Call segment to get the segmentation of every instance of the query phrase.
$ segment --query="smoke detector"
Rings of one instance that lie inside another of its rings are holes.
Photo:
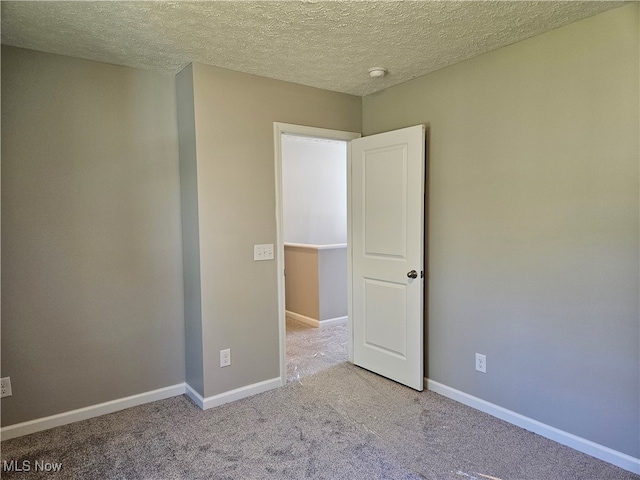
[[[369,69],[369,74],[371,78],[380,78],[386,75],[387,71],[387,69],[383,67],[374,67]]]

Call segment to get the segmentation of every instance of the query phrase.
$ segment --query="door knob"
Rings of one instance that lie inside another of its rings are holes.
[[[411,270],[411,271],[407,273],[407,277],[414,279],[417,278],[418,274],[416,270]]]

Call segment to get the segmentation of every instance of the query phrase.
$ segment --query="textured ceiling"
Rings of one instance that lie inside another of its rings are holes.
[[[621,5],[621,2],[543,1],[311,1],[108,1],[104,2],[82,1],[2,1],[2,43],[36,50],[174,74],[191,62],[196,62],[355,95],[365,95],[478,55]],[[368,69],[375,66],[387,67],[389,74],[381,79],[369,79]]]

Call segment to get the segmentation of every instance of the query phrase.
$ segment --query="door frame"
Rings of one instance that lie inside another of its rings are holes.
[[[278,122],[274,122],[274,150],[276,209],[276,257],[277,279],[278,305],[279,333],[280,375],[281,386],[286,385],[287,378],[286,371],[286,330],[284,260],[283,215],[282,168],[282,145],[281,138],[282,134],[287,134],[335,140],[339,140],[348,142],[362,136],[360,133],[328,129]],[[350,253],[351,233],[351,223],[349,209],[350,173],[349,144],[347,150],[347,233],[348,271],[351,271],[351,257]],[[351,321],[349,317],[348,321],[349,329],[349,356],[351,360],[353,342],[351,328]]]

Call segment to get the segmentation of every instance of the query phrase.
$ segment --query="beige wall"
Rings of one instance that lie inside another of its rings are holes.
[[[203,372],[204,396],[207,397],[279,377],[279,341],[276,261],[253,262],[253,244],[276,244],[274,154],[273,121],[358,132],[361,126],[361,98],[202,65],[193,64],[193,78],[196,151],[202,311]],[[231,348],[232,366],[219,368],[219,350]]]
[[[11,376],[13,396],[2,399],[2,425],[10,425],[161,388],[184,382],[184,339],[180,221],[180,202],[174,78],[137,70],[3,46],[2,61],[2,376]]]
[[[343,248],[329,248],[318,250],[319,316],[320,321],[344,317],[348,316],[348,290],[347,275],[348,269],[347,250],[346,246]]]
[[[347,244],[341,246],[293,245],[285,243],[284,247],[286,276],[285,281],[286,310],[320,322],[348,316],[347,287]]]
[[[285,275],[286,310],[316,320],[320,320],[319,276],[318,253],[316,248],[297,247],[284,245],[286,277]]]
[[[433,380],[634,457],[640,457],[639,190],[639,67],[638,4],[634,4],[596,16],[363,98],[363,130],[365,135],[425,122],[429,129],[429,242],[428,377]],[[474,371],[474,352],[487,354],[487,374]]]
[[[201,303],[200,260],[198,202],[195,126],[193,75],[192,67],[188,66],[176,76],[177,121],[178,125],[181,205],[184,289],[185,345],[185,364],[186,382],[202,396],[204,391],[203,374],[202,312]]]

